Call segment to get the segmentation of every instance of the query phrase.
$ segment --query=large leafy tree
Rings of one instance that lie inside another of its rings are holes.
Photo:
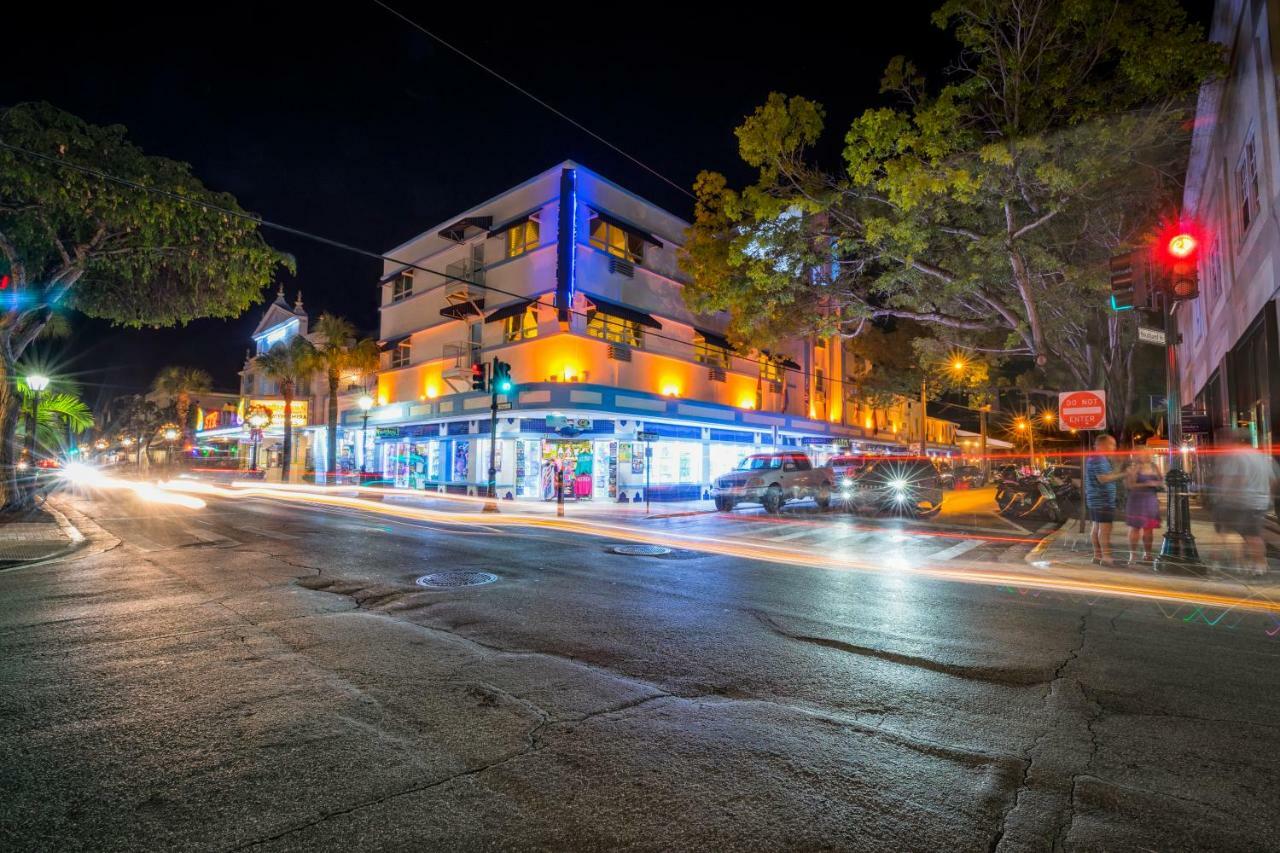
[[[282,479],[287,482],[290,476],[293,432],[292,423],[292,405],[296,395],[298,384],[304,382],[322,366],[314,348],[307,339],[298,334],[285,341],[278,343],[256,359],[258,368],[267,376],[279,383],[284,404]]]
[[[337,469],[337,445],[338,397],[341,378],[344,374],[359,374],[362,379],[376,371],[379,361],[379,354],[376,342],[371,339],[358,339],[355,327],[345,319],[326,312],[320,316],[312,330],[318,339],[315,356],[321,370],[325,373],[328,386],[327,425],[327,443],[328,475],[332,478]]]
[[[882,89],[899,97],[900,105],[868,110],[852,122],[845,136],[841,171],[821,169],[810,152],[825,126],[824,108],[808,99],[775,94],[737,129],[740,155],[759,172],[753,185],[734,191],[718,173],[701,173],[695,186],[699,203],[682,262],[695,281],[685,294],[694,310],[731,310],[735,336],[749,343],[795,332],[857,336],[871,320],[891,318],[922,324],[945,347],[962,347],[993,357],[1022,358],[1084,387],[1106,386],[1121,404],[1115,414],[1122,421],[1132,395],[1133,328],[1105,311],[1106,259],[1116,250],[1139,243],[1159,217],[1176,205],[1196,90],[1220,66],[1221,54],[1170,0],[950,0],[935,15],[935,24],[952,29],[961,50],[944,84],[930,87],[913,65],[900,57],[889,64]]]
[[[235,317],[255,303],[279,266],[292,266],[291,260],[264,243],[255,220],[244,216],[234,197],[205,188],[184,163],[146,154],[130,142],[122,126],[95,126],[45,103],[26,103],[0,110],[0,272],[11,277],[0,299],[0,493],[0,504],[9,505],[20,499],[13,477],[15,427],[20,405],[14,380],[14,364],[43,329],[56,308],[64,307],[131,327],[171,326],[202,317]],[[145,191],[102,176],[108,175],[161,192]]]
[[[206,371],[200,368],[171,365],[161,369],[153,379],[152,390],[169,398],[174,401],[176,414],[185,440],[191,428],[190,418],[192,395],[209,392],[212,388],[212,376]]]

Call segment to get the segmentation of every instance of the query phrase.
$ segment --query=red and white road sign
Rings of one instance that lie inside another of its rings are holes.
[[[1106,407],[1104,390],[1061,392],[1059,396],[1059,422],[1062,429],[1091,430],[1106,430]]]

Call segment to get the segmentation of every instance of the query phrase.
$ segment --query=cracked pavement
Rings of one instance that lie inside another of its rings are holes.
[[[924,580],[910,575],[833,572],[697,554],[669,560],[608,554],[608,542],[555,531],[455,528],[255,500],[214,500],[200,512],[146,504],[115,494],[60,502],[90,544],[67,560],[0,575],[0,847],[17,850],[616,849],[649,850],[1259,850],[1280,847],[1280,647],[1273,619],[1243,613],[1224,620],[1186,608]],[[431,590],[414,585],[420,574],[447,569],[491,571],[501,580],[483,587]]]

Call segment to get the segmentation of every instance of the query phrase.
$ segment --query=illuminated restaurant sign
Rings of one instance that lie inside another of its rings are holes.
[[[252,399],[248,408],[261,407],[271,414],[270,428],[279,428],[284,422],[284,400],[274,400]],[[293,427],[305,427],[308,423],[308,401],[295,399],[292,403],[291,414],[291,420]]]

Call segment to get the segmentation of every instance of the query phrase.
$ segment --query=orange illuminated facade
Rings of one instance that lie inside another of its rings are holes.
[[[487,484],[490,394],[472,390],[472,367],[498,359],[510,364],[514,390],[504,397],[497,421],[496,480],[500,497],[548,498],[555,487],[549,473],[561,469],[578,499],[641,500],[647,475],[653,499],[704,498],[713,479],[751,452],[778,447],[804,447],[819,458],[865,444],[868,451],[905,449],[889,432],[864,426],[868,413],[849,403],[840,343],[796,340],[767,353],[737,346],[726,338],[727,315],[694,316],[685,305],[677,254],[687,223],[571,161],[565,162],[389,251],[380,292],[382,363],[365,446],[368,465],[401,486],[480,492]],[[352,427],[361,413],[349,412],[343,423]]]

